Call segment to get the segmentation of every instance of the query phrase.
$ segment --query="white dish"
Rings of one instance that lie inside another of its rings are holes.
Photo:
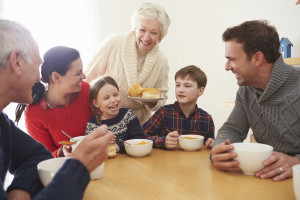
[[[293,171],[293,184],[294,192],[296,199],[296,200],[300,200],[300,189],[299,191],[300,185],[300,164],[296,164],[298,165],[295,165],[292,167]]]
[[[184,150],[187,151],[195,151],[199,150],[202,146],[204,141],[204,137],[200,135],[180,135],[182,136],[178,137],[179,147]],[[185,139],[185,137],[192,138],[194,139]]]
[[[40,179],[44,186],[46,186],[51,182],[55,175],[58,170],[63,166],[64,162],[68,159],[70,159],[70,157],[61,157],[57,158],[53,158],[39,162],[37,166],[38,172]]]
[[[146,98],[134,97],[128,96],[129,99],[136,100],[142,102],[156,102],[160,100],[161,100],[165,99],[163,97],[161,98]]]
[[[100,165],[94,170],[90,173],[91,180],[94,180],[102,178],[102,176],[104,168],[104,162]],[[78,137],[73,137],[74,141],[76,141],[76,143],[72,145],[72,151],[74,151],[82,140],[87,136],[76,136]],[[71,140],[72,142],[72,139]]]
[[[130,140],[126,140],[124,144],[127,155],[128,154],[133,157],[142,157],[146,156],[151,153],[153,145],[153,141],[152,140],[142,139],[128,139]],[[146,144],[137,145],[142,142],[146,142]]]
[[[237,157],[233,160],[236,160],[240,162],[239,166],[243,173],[247,175],[255,175],[255,173],[263,168],[264,168],[263,162],[266,159],[271,155],[273,151],[273,147],[269,145],[258,143],[245,143],[242,142],[238,143],[233,143],[234,148],[233,152],[237,153]]]

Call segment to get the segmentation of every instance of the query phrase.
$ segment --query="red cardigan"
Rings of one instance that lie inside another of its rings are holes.
[[[62,145],[57,142],[62,141],[70,139],[62,133],[62,129],[66,132],[72,137],[81,136],[85,134],[87,122],[93,114],[89,104],[90,87],[88,83],[82,82],[81,89],[78,96],[74,100],[71,104],[61,108],[55,108],[53,109],[46,106],[44,99],[37,105],[30,105],[26,107],[25,114],[25,121],[28,132],[32,137],[44,145],[46,149],[52,152],[53,157],[58,157],[60,153],[60,149]]]

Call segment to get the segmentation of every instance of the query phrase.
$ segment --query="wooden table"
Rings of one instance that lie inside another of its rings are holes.
[[[200,151],[193,152],[189,152],[178,150],[166,150],[154,149],[149,156],[142,158],[134,158],[127,155],[128,154],[119,155],[115,158],[106,160],[103,178],[90,182],[84,195],[84,200],[94,200],[98,199],[107,200],[127,199],[132,200],[143,200],[147,199],[156,200],[160,199],[165,200],[185,200],[203,199],[210,200],[239,199],[243,200],[247,199],[264,200],[268,199],[273,200],[295,199],[293,191],[293,187],[292,178],[279,182],[274,182],[269,179],[264,180],[251,176],[244,175],[240,172],[226,172],[218,170],[212,165],[209,158],[210,150],[203,147]]]

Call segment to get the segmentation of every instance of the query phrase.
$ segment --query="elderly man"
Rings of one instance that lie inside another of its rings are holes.
[[[1,175],[0,182],[2,186],[0,189],[0,199],[20,199],[24,200],[31,199],[82,199],[84,191],[90,179],[90,173],[107,158],[107,147],[108,143],[112,138],[114,134],[108,132],[105,126],[100,127],[82,141],[73,153],[71,159],[67,160],[49,185],[45,189],[38,177],[37,169],[37,165],[40,161],[51,158],[51,155],[44,147],[14,125],[14,124],[2,111],[10,102],[23,103],[32,103],[32,87],[36,81],[40,80],[39,67],[42,61],[40,57],[38,47],[31,35],[30,32],[19,24],[11,21],[0,19],[0,171]],[[5,192],[3,184],[7,170],[14,174],[14,178],[11,184]]]
[[[215,167],[221,170],[239,170],[239,162],[232,159],[238,155],[229,151],[234,148],[230,143],[241,142],[246,138],[249,128],[253,130],[256,142],[272,145],[274,149],[274,153],[269,158],[264,161],[264,168],[256,173],[256,176],[263,179],[272,177],[274,181],[279,181],[292,176],[292,166],[300,162],[300,68],[293,67],[284,63],[282,57],[279,52],[279,47],[280,43],[278,34],[275,27],[271,26],[265,21],[247,21],[238,26],[227,29],[223,34],[223,39],[225,42],[225,55],[228,60],[225,67],[227,71],[231,71],[235,74],[239,88],[237,94],[234,108],[228,119],[224,124],[219,131],[212,150],[211,159]]]

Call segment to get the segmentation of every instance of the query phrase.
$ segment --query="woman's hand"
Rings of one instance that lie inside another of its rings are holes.
[[[157,104],[157,102],[144,102],[145,105],[150,109],[154,108]]]
[[[65,157],[71,157],[72,153],[72,146],[70,145],[63,145],[62,150]]]

